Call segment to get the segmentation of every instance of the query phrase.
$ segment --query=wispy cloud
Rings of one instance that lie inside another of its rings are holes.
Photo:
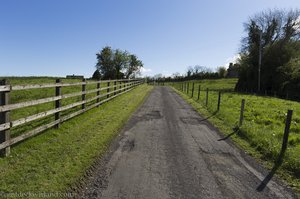
[[[165,70],[163,70],[162,73],[163,76],[166,77],[170,77],[172,75],[169,71]]]
[[[147,73],[152,72],[152,69],[143,67],[140,69],[142,73]]]
[[[152,71],[152,70],[153,69],[149,68],[142,67],[140,70],[141,75],[142,77],[151,75]]]
[[[240,54],[237,54],[232,57],[228,57],[230,58],[226,59],[225,67],[228,67],[230,63],[237,63],[237,60],[240,59]]]

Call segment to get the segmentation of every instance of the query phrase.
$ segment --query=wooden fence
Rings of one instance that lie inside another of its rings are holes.
[[[131,90],[135,87],[143,83],[143,80],[134,79],[130,80],[128,79],[100,81],[87,81],[83,78],[82,82],[62,83],[60,79],[57,79],[55,83],[49,84],[16,85],[10,85],[7,80],[0,81],[0,148],[1,156],[7,156],[10,152],[10,146],[33,136],[52,127],[58,128],[61,123],[67,120],[85,112],[106,102],[118,96]],[[16,91],[34,89],[44,89],[47,88],[54,88],[53,92],[55,96],[12,104],[10,104],[10,95],[12,91]],[[14,110],[32,106],[47,103],[54,102],[54,105],[53,109],[45,111],[12,121],[10,118],[10,112]],[[54,114],[54,121],[49,122],[29,131],[25,132],[15,137],[11,138],[11,128],[19,126]],[[62,87],[73,87],[75,86],[81,86],[81,91],[66,94],[62,94]],[[61,105],[61,100],[76,97],[81,97],[79,101],[62,106]],[[81,106],[80,110],[73,111],[69,114],[61,116],[61,112],[75,108]],[[95,85],[96,89],[87,90],[86,85]],[[86,99],[86,94],[93,94],[96,96]],[[104,87],[100,87],[104,84],[108,85]]]

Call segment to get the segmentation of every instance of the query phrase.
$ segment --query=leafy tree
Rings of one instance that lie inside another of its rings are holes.
[[[141,60],[139,60],[137,56],[133,54],[129,55],[129,65],[128,63],[125,67],[125,78],[129,78],[133,75],[134,77],[135,73],[139,73],[141,68],[142,66],[143,68],[143,64]]]
[[[121,71],[126,68],[126,65],[128,65],[129,59],[129,53],[125,51],[120,51],[122,50],[116,49],[114,53],[113,65],[112,65],[115,69],[115,76],[114,74],[113,79],[120,79],[124,77],[124,75]]]
[[[129,52],[118,49],[114,50],[110,47],[106,45],[100,52],[96,54],[98,62],[97,61],[96,67],[100,74],[103,79],[116,79],[129,78],[134,75],[138,73],[143,64],[141,60],[139,60],[137,56],[129,53]]]
[[[242,47],[240,53],[241,57],[239,61],[240,69],[240,77],[235,89],[240,90],[256,90],[258,87],[258,68],[259,50],[260,44],[262,49],[261,80],[261,90],[270,90],[274,91],[285,92],[282,85],[285,81],[285,77],[283,72],[284,66],[299,54],[297,47],[299,45],[300,33],[300,11],[295,9],[290,11],[280,10],[270,10],[259,13],[249,18],[248,22],[244,24],[247,35],[242,42]]]
[[[220,78],[224,78],[226,75],[227,70],[226,69],[225,67],[218,67],[217,71]]]
[[[279,71],[282,75],[282,82],[280,90],[281,89],[287,91],[292,91],[299,92],[300,88],[300,51],[299,53],[299,57],[297,58],[292,59],[286,64],[285,65],[278,68],[278,73]]]
[[[194,68],[191,66],[189,66],[187,70],[187,73],[186,74],[189,79],[193,74],[194,72]]]
[[[153,76],[154,81],[155,80],[159,80],[163,78],[163,75],[161,74],[157,74]]]
[[[182,78],[181,74],[178,72],[176,72],[172,74],[172,78],[174,79],[178,79]]]
[[[101,75],[98,69],[96,69],[92,76],[92,79],[99,80],[101,79]]]
[[[116,72],[115,68],[113,66],[113,61],[114,53],[110,46],[105,46],[100,52],[96,54],[98,62],[97,61],[96,67],[99,72],[100,72],[103,79],[114,79]]]

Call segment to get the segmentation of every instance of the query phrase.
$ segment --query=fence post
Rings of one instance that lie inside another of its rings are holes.
[[[187,93],[187,82],[185,82],[185,93]]]
[[[100,93],[100,80],[98,80],[97,85],[97,90],[98,88],[97,95],[98,99],[97,97],[97,103],[101,102],[100,101],[100,97],[99,99]],[[99,104],[96,106],[99,107]]]
[[[207,87],[206,92],[206,103],[205,103],[207,107],[208,105],[208,95],[209,89]]]
[[[122,90],[122,80],[120,80],[119,83],[119,92],[120,94],[122,92],[121,88]]]
[[[289,135],[291,122],[292,118],[293,110],[288,110],[287,115],[286,121],[284,134],[282,148],[286,149],[288,141],[288,137]]]
[[[221,92],[220,90],[218,96],[218,100],[217,111],[221,110],[220,109],[221,97]]]
[[[200,88],[201,86],[199,84],[198,89],[198,96],[197,100],[200,100]]]
[[[108,86],[107,90],[107,93],[111,92],[110,91],[110,79],[107,83],[107,88]],[[109,96],[111,95],[107,94],[107,98],[109,98]]]
[[[56,86],[55,89],[55,94],[56,96],[60,96],[61,94],[61,86]],[[55,107],[56,109],[61,107],[61,100],[56,100],[55,103]],[[56,112],[58,113],[55,113],[55,120],[59,120],[60,118],[60,112]],[[60,79],[56,79],[56,83],[58,84],[62,82],[61,81]],[[55,125],[55,128],[59,128],[60,127],[60,123],[59,123]]]
[[[245,99],[242,99],[241,105],[240,114],[239,126],[242,126],[244,117],[244,113]]]
[[[192,88],[192,94],[191,98],[193,98],[194,94],[194,83],[193,81]]]
[[[116,95],[116,85],[117,81],[115,79],[114,84],[114,95]]]
[[[85,94],[86,90],[86,80],[84,77],[82,80],[83,84],[82,85],[82,90],[83,94],[82,95],[82,100],[83,102],[86,98],[86,92]],[[85,109],[86,106],[85,105],[87,104],[83,103],[82,105],[82,109]]]
[[[279,156],[277,160],[277,164],[281,164],[284,156],[284,154],[287,148],[288,140],[290,129],[291,122],[292,118],[293,110],[288,110],[287,115],[285,126],[284,134],[283,139],[281,150]]]
[[[189,94],[189,82],[187,82],[187,94]]]
[[[9,104],[10,98],[10,91],[2,91],[4,92],[0,92],[0,105],[5,105]],[[7,123],[11,122],[10,121],[10,111],[3,111],[5,112],[0,112],[0,124]],[[0,143],[10,140],[10,129],[5,129],[7,130],[0,131]],[[0,150],[0,155],[1,157],[5,157],[9,155],[10,153],[10,146]],[[4,79],[5,80],[0,81],[0,85],[9,85],[9,81]]]

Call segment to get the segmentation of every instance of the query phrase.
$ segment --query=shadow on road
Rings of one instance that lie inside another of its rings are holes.
[[[284,156],[286,149],[282,149],[272,169],[269,173],[264,179],[261,183],[256,189],[256,190],[260,192],[264,190],[264,189],[272,178],[278,169],[281,165],[283,161]]]
[[[284,155],[286,150],[287,149],[283,147],[281,150],[279,155],[275,162],[274,166],[273,167],[266,177],[264,178],[260,184],[256,189],[259,192],[263,191],[273,177],[274,175],[281,165],[283,161]],[[240,129],[239,126],[237,126],[233,128],[233,132],[228,135],[225,137],[218,140],[218,141],[222,141],[226,140],[232,136],[239,133]]]
[[[290,128],[292,116],[293,111],[292,110],[288,110],[288,112],[286,122],[283,139],[281,150],[279,155],[271,171],[265,178],[257,188],[256,190],[259,191],[263,191],[264,189],[272,178],[276,172],[277,170],[281,165],[283,161],[284,156],[287,148],[288,142],[288,140]]]
[[[225,137],[218,140],[218,141],[222,141],[226,140],[235,134],[237,134],[239,131],[240,130],[238,126],[237,126],[233,128],[233,132],[228,135]]]
[[[213,114],[209,116],[198,121],[201,122],[205,121],[212,117],[218,113],[218,111],[216,111],[212,113]]]

